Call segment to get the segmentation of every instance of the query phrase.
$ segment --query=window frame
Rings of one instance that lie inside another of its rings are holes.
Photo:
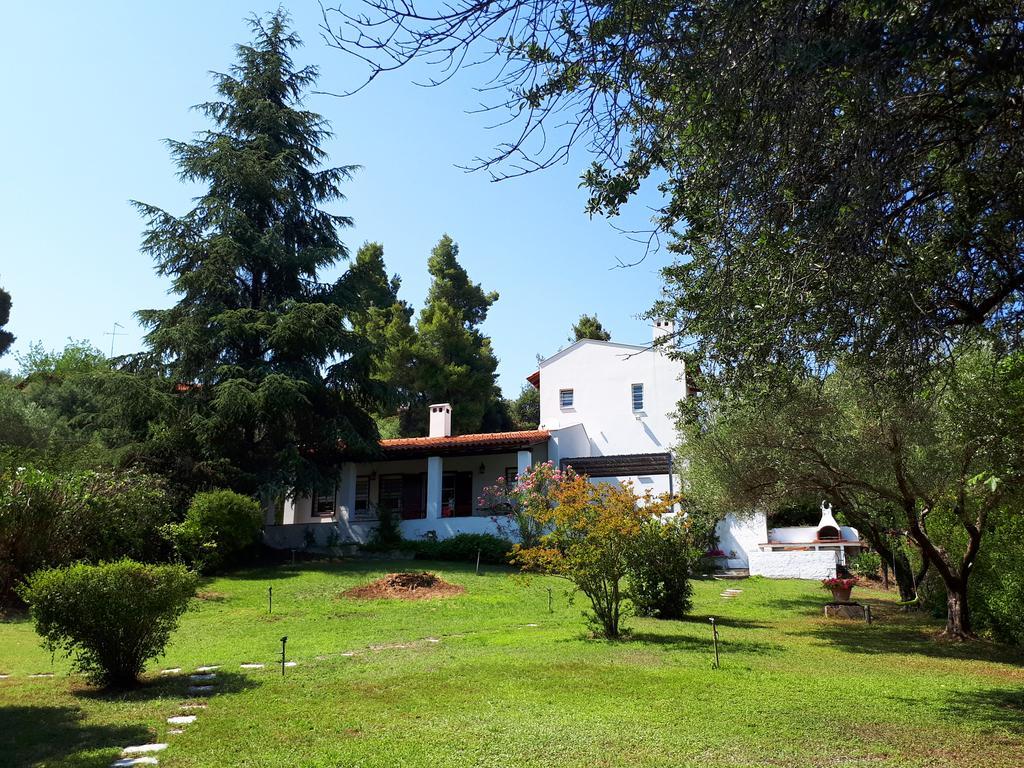
[[[570,409],[574,407],[574,388],[563,388],[559,390],[559,401],[560,409],[565,410]],[[568,401],[566,404],[565,397],[568,393]]]
[[[352,519],[356,521],[369,520],[375,519],[376,516],[371,512],[370,501],[370,475],[357,475],[355,481],[355,489],[352,513]],[[365,496],[361,498],[360,489],[360,483],[365,483]],[[362,500],[362,508],[359,507]]]
[[[336,484],[330,493],[318,491],[314,497],[310,512],[310,518],[332,518],[337,515],[338,503],[338,488]],[[329,500],[330,506],[330,512],[321,511],[323,506]]]
[[[641,381],[636,383],[632,383],[630,391],[631,395],[631,409],[634,413],[643,412],[645,409],[644,385]],[[637,404],[637,397],[639,393],[639,407]]]

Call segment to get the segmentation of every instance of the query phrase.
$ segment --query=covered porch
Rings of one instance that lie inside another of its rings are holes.
[[[337,485],[316,495],[302,495],[286,500],[279,522],[265,526],[266,540],[271,546],[300,547],[312,536],[318,544],[367,542],[382,513],[388,512],[398,518],[404,539],[445,538],[462,533],[499,533],[494,511],[481,505],[483,490],[503,478],[511,480],[534,463],[547,461],[549,432],[541,430],[510,432],[381,440],[379,456],[369,461],[343,463]]]

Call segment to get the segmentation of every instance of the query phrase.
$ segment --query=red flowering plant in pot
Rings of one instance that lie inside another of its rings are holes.
[[[831,590],[834,603],[851,603],[851,593],[853,588],[860,580],[856,577],[834,577],[822,579],[822,585],[826,588]]]

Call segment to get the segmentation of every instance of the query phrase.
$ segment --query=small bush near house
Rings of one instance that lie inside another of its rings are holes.
[[[183,522],[165,527],[165,534],[172,542],[179,555],[184,561],[205,572],[214,571],[228,564],[240,554],[255,545],[259,539],[262,524],[263,512],[259,503],[252,498],[227,490],[197,493],[192,499]]]
[[[147,662],[162,653],[181,615],[196,592],[198,578],[180,565],[146,565],[126,559],[99,565],[78,564],[63,568],[43,570],[32,575],[20,593],[30,607],[33,621],[48,650],[75,656],[75,667],[85,673],[91,682],[116,687],[128,686],[137,682]]]
[[[681,619],[691,608],[692,587],[690,581],[691,572],[699,560],[701,552],[695,546],[686,520],[679,517],[672,517],[664,521],[652,518],[642,523],[630,548],[628,559],[628,594],[637,615],[663,619]]]
[[[403,544],[399,515],[387,506],[379,506],[376,511],[378,523],[371,533],[368,541],[364,548],[369,551],[387,551],[397,549]]]
[[[882,563],[880,555],[875,552],[862,552],[852,559],[849,568],[851,572],[858,576],[869,579],[876,580],[880,578],[880,574]]]
[[[509,540],[490,534],[459,534],[448,539],[433,541],[409,542],[418,559],[475,562],[479,550],[481,563],[498,564],[508,564],[513,545]]]

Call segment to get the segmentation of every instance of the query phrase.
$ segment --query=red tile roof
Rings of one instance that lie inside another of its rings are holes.
[[[536,389],[540,390],[540,371],[538,370],[526,377],[526,381],[532,385]]]
[[[500,453],[526,449],[547,441],[550,435],[546,430],[520,431],[461,435],[447,437],[429,437],[386,439],[379,442],[385,458],[391,459],[430,456],[446,456]]]

